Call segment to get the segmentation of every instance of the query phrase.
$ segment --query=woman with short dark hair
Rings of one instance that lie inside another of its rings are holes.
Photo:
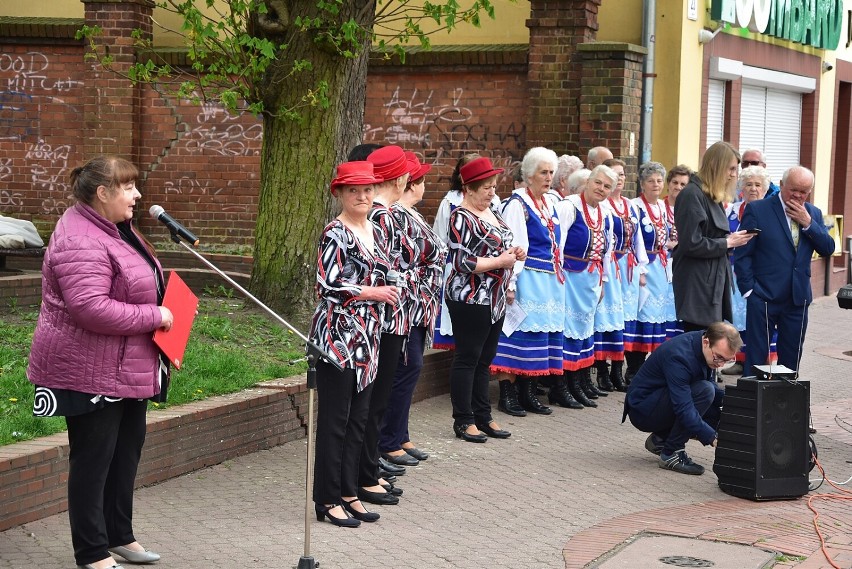
[[[118,568],[110,552],[134,563],[153,563],[161,557],[143,548],[135,538],[132,524],[134,483],[145,439],[147,400],[165,401],[169,363],[152,340],[154,330],[172,328],[173,313],[162,304],[165,289],[162,269],[151,246],[131,223],[140,194],[135,184],[139,170],[125,159],[102,155],[71,171],[71,187],[77,202],[65,211],[52,234],[43,262],[42,302],[32,344],[26,377],[35,385],[35,416],[66,416],[69,443],[68,510],[76,565],[90,569]]]
[[[488,158],[480,157],[460,167],[463,199],[449,217],[449,257],[450,269],[445,287],[445,298],[452,321],[456,345],[450,377],[454,424],[453,428],[457,437],[468,442],[483,443],[489,437],[506,438],[510,433],[501,429],[492,418],[488,392],[490,376],[489,368],[496,353],[499,336],[505,315],[508,287],[515,262],[526,259],[526,252],[512,244],[513,234],[501,216],[490,207],[495,194],[497,176],[504,170],[493,167]]]

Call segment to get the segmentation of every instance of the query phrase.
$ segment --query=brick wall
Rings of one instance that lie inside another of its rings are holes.
[[[0,58],[0,185],[0,213],[33,220],[46,240],[60,215],[71,202],[69,172],[92,155],[102,152],[122,153],[136,162],[142,172],[138,184],[143,196],[139,206],[140,227],[155,243],[168,240],[167,231],[147,216],[148,207],[158,203],[200,236],[204,244],[251,247],[258,203],[259,165],[263,129],[262,120],[250,114],[230,115],[217,105],[201,105],[167,97],[153,87],[130,89],[124,81],[85,62],[83,42],[68,38],[84,21],[60,21],[37,28],[0,22],[0,31],[7,33]],[[404,69],[397,60],[373,60],[368,79],[364,140],[382,144],[399,144],[435,167],[427,178],[427,198],[421,209],[431,220],[457,158],[465,152],[484,151],[507,170],[522,157],[526,144],[525,110],[528,104],[526,80],[526,46],[482,47],[410,54]],[[111,25],[110,38],[124,25],[120,18],[143,19],[146,0],[119,2],[86,2],[90,12],[103,7],[110,16],[98,15],[100,25]],[[94,98],[100,91],[112,94],[109,100]],[[512,184],[506,182],[500,192],[507,195]]]
[[[588,149],[598,145],[609,147],[614,156],[626,161],[626,179],[624,193],[628,196],[636,196],[637,154],[635,150],[640,144],[640,123],[642,111],[642,77],[644,56],[648,52],[644,47],[621,43],[594,42],[577,45],[578,55],[582,61],[582,74],[579,98],[579,147]]]

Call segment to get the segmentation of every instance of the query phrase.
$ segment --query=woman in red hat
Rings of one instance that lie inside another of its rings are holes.
[[[391,267],[383,236],[367,219],[373,203],[374,185],[383,179],[374,174],[373,163],[363,161],[340,164],[330,192],[337,197],[342,209],[341,214],[324,228],[319,242],[316,290],[320,299],[312,320],[310,338],[344,368],[342,372],[322,359],[317,365],[317,384],[319,403],[313,496],[318,520],[326,518],[336,526],[357,527],[361,521],[375,522],[380,516],[366,510],[357,497],[358,465],[373,386],[377,371],[380,333],[385,307],[398,303],[398,288],[387,285],[387,274]]]
[[[399,302],[387,308],[382,324],[377,374],[368,414],[359,464],[358,496],[364,501],[382,505],[394,505],[399,502],[398,493],[379,476],[379,426],[387,407],[394,376],[411,326],[410,315]],[[394,282],[400,291],[404,291],[412,280],[411,274],[416,249],[395,220],[390,207],[402,197],[412,169],[401,147],[392,145],[375,150],[367,158],[373,164],[376,175],[384,180],[376,185],[373,205],[368,215],[369,220],[387,243],[392,277],[389,281]]]
[[[425,189],[425,176],[431,169],[431,165],[421,164],[413,152],[406,152],[412,174],[401,199],[390,207],[397,223],[415,248],[414,263],[410,274],[413,278],[403,290],[401,302],[403,309],[408,312],[411,324],[406,351],[406,358],[398,364],[394,378],[389,401],[383,420],[378,448],[385,459],[400,466],[416,466],[419,462],[428,458],[428,454],[417,448],[410,440],[408,424],[412,396],[423,365],[423,354],[426,346],[427,338],[431,338],[440,304],[440,296],[446,252],[446,246],[432,230],[414,206],[422,200]]]
[[[508,286],[515,262],[526,259],[525,250],[512,245],[513,234],[501,216],[489,206],[495,194],[497,176],[504,170],[494,168],[489,159],[482,157],[463,165],[460,170],[464,197],[449,219],[450,270],[445,288],[445,298],[452,321],[456,346],[451,372],[451,396],[456,436],[468,442],[485,442],[489,436],[506,439],[511,433],[501,429],[492,418],[488,392],[490,376],[489,368],[496,353],[498,340],[505,315]]]

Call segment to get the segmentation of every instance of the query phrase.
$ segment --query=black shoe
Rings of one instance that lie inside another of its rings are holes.
[[[580,380],[579,376],[580,372],[576,371],[566,371],[566,380],[569,391],[573,398],[585,407],[597,407],[597,405],[594,401],[590,399],[580,387]]]
[[[659,459],[659,468],[672,470],[676,472],[692,475],[702,475],[706,471],[704,467],[693,462],[683,448],[669,455],[661,453]]]
[[[519,378],[515,381],[518,383],[519,393],[518,391],[520,405],[527,411],[535,414],[548,415],[552,414],[552,409],[542,404],[536,394],[537,379],[533,378]]]
[[[501,429],[495,429],[490,426],[490,423],[486,424],[482,423],[477,423],[476,425],[478,429],[486,434],[487,436],[500,439],[505,439],[511,437],[511,432]]]
[[[358,488],[357,493],[358,497],[361,501],[379,505],[395,505],[399,503],[399,498],[390,493],[386,492],[382,493],[369,491],[363,488]]]
[[[638,372],[641,367],[644,363],[647,356],[646,352],[626,351],[625,354],[626,365],[627,369],[625,373],[624,380],[626,386],[629,386],[632,379]]]
[[[358,512],[351,504],[361,500],[357,499],[348,502],[343,499],[342,504],[343,508],[356,520],[371,523],[380,520],[380,514],[372,512]]]
[[[391,475],[401,476],[405,474],[406,470],[404,466],[395,465],[391,463],[380,457],[379,460],[379,468],[387,473]]]
[[[334,525],[340,527],[350,527],[352,528],[359,527],[361,523],[359,520],[352,518],[348,516],[344,518],[338,518],[332,515],[329,511],[338,504],[327,506],[320,504],[315,504],[315,509],[317,520],[322,522],[325,517]]]
[[[500,394],[497,409],[509,415],[521,417],[526,416],[526,412],[519,402],[515,384],[508,380],[499,381]]]
[[[402,448],[405,452],[419,461],[424,461],[429,458],[429,454],[415,447],[410,448]]]
[[[480,443],[485,443],[489,437],[483,433],[475,434],[470,434],[466,432],[470,424],[461,424],[463,425],[454,424],[453,428],[457,437],[467,442]]]
[[[399,496],[403,495],[403,489],[397,487],[391,483],[386,484],[380,484],[387,492],[395,496]]]
[[[381,457],[385,460],[395,465],[402,466],[417,466],[420,461],[415,458],[407,453],[402,453],[404,454],[396,456],[386,453],[381,453]]]
[[[626,392],[627,390],[623,374],[623,361],[613,361],[612,364],[610,374],[610,380],[615,390],[622,392]]]
[[[561,377],[555,378],[554,385],[550,390],[548,398],[549,402],[566,408],[578,409],[582,409],[585,407],[573,397],[567,387],[567,379],[563,376],[559,376]]]
[[[379,468],[378,471],[378,478],[384,479],[387,483],[395,483],[397,480],[397,476],[391,474],[386,472]]]
[[[607,392],[613,392],[615,389],[610,379],[610,375],[609,366],[605,360],[601,361],[596,361],[595,364],[597,385],[600,391]]]
[[[594,388],[591,381],[590,372],[590,368],[585,368],[578,371],[578,384],[583,393],[591,400],[597,399],[599,396],[598,392]]]

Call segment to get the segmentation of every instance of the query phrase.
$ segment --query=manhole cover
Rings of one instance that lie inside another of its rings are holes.
[[[686,556],[668,556],[659,558],[662,563],[678,567],[710,567],[715,566],[713,562],[709,560]]]

